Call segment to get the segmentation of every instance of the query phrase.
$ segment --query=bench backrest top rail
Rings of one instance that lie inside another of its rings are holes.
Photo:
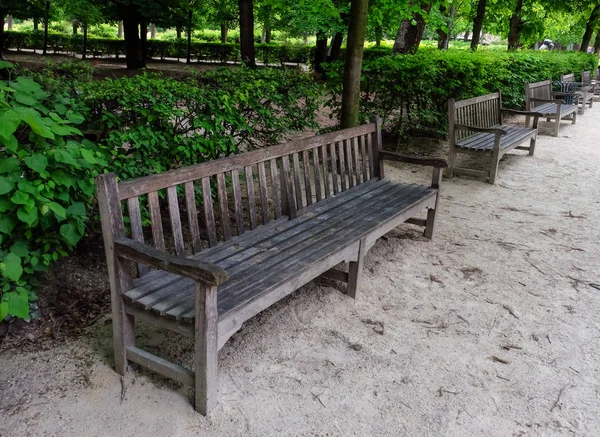
[[[532,102],[530,102],[530,99],[534,98],[550,100],[554,99],[552,89],[552,79],[550,78],[543,81],[532,83],[526,83],[525,86],[526,106],[526,110],[530,110],[532,107]]]
[[[568,74],[561,74],[560,77],[560,81],[563,82],[574,82],[575,80],[575,75],[574,73],[570,73]]]
[[[219,159],[173,170],[158,174],[135,179],[123,182],[118,185],[119,199],[124,200],[173,186],[212,176],[251,165],[289,155],[295,152],[300,152],[310,149],[376,132],[376,123],[372,123],[356,127],[293,141],[283,144]]]

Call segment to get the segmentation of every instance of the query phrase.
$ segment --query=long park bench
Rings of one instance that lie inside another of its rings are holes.
[[[579,98],[579,94],[564,92],[555,92],[552,88],[552,79],[548,79],[543,81],[534,83],[525,83],[526,111],[539,113],[541,117],[546,118],[546,123],[549,123],[554,137],[558,136],[561,120],[566,119],[571,120],[572,125],[576,123]],[[530,117],[526,116],[526,126],[529,126]],[[572,103],[566,103],[565,99],[572,100]],[[545,127],[543,124],[538,127]]]
[[[119,183],[112,173],[99,176],[96,182],[111,292],[116,372],[124,375],[129,361],[195,388],[195,409],[205,415],[217,402],[217,352],[244,322],[317,277],[323,276],[347,283],[347,294],[354,298],[360,288],[365,255],[378,238],[404,222],[423,226],[425,238],[432,238],[438,201],[442,169],[448,165],[446,160],[416,158],[383,151],[381,145],[381,125],[378,118],[374,123],[263,149]],[[135,345],[134,320],[138,318],[190,337],[195,340],[195,362],[193,371],[143,350]],[[433,166],[432,186],[401,183],[384,178],[385,160]],[[348,273],[333,268],[343,262],[349,262]],[[152,225],[144,229],[142,216]],[[426,219],[415,216],[426,209]]]
[[[590,84],[584,84],[584,81],[580,82],[576,82],[574,73],[560,75],[560,83],[569,83],[574,84],[575,88],[574,93],[580,96],[579,97],[578,101],[581,106],[579,109],[579,114],[584,115],[587,104],[592,109],[594,98],[594,87]]]
[[[514,149],[528,150],[530,155],[534,155],[539,114],[531,112],[506,109],[502,107],[502,93],[498,92],[461,101],[448,100],[449,140],[449,167],[446,174],[450,178],[456,173],[485,177],[491,185],[495,183],[499,162],[503,155]],[[489,156],[489,169],[485,171],[463,168],[456,166],[457,157],[459,153],[475,156],[484,154]],[[533,128],[504,123],[504,117],[506,113],[516,115],[522,115],[533,117]],[[527,141],[529,141],[529,146],[520,146]]]
[[[597,77],[597,69],[593,77],[591,70],[582,72],[581,76],[581,80],[582,86],[590,88],[594,96],[600,95],[600,85],[599,81]]]

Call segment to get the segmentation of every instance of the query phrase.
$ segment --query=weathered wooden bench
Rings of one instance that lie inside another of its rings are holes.
[[[593,88],[590,83],[587,85],[582,82],[576,82],[574,72],[569,74],[564,74],[560,75],[560,82],[569,83],[575,83],[576,89],[574,92],[580,96],[578,101],[580,105],[579,114],[584,115],[587,104],[591,109],[593,105],[594,96],[594,92]]]
[[[498,92],[461,101],[450,99],[448,103],[449,137],[449,167],[446,174],[450,178],[456,173],[486,177],[491,184],[495,183],[499,162],[503,155],[514,149],[528,150],[530,155],[534,155],[539,114],[531,112],[506,109],[502,107],[502,93]],[[456,167],[457,153],[476,155],[488,154],[490,158],[490,165],[489,170],[485,171]],[[525,115],[533,117],[533,128],[524,127],[505,123],[503,117],[504,113]],[[521,146],[526,140],[530,142],[529,146]]]
[[[382,150],[380,120],[373,123],[125,182],[117,183],[114,173],[97,177],[97,190],[111,290],[116,371],[124,375],[129,361],[195,388],[195,408],[204,415],[216,404],[217,384],[217,352],[244,322],[320,275],[347,283],[347,294],[355,298],[360,286],[365,255],[378,238],[404,222],[425,226],[424,237],[431,238],[433,234],[441,172],[448,165],[446,160],[407,157]],[[143,350],[135,345],[134,318],[139,318],[193,338],[195,342],[194,372]],[[433,166],[432,186],[399,183],[384,178],[384,160]],[[348,273],[333,268],[341,262],[349,262]],[[148,216],[152,226],[144,229],[142,218]],[[426,218],[414,217],[426,209]],[[126,218],[121,205],[128,206]]]
[[[552,89],[552,78],[544,81],[533,83],[525,83],[526,111],[535,112],[546,118],[546,122],[552,130],[552,136],[558,136],[561,120],[566,119],[571,120],[572,124],[576,123],[579,95],[574,93],[554,92]],[[570,97],[574,99],[574,104],[566,104],[563,99],[557,99],[557,96]],[[530,117],[526,116],[526,126],[529,126],[530,121]],[[541,121],[538,127],[546,127]]]
[[[600,95],[600,84],[596,76],[593,77],[591,71],[584,71],[581,75],[581,82],[584,87],[589,87],[592,91],[594,97]]]

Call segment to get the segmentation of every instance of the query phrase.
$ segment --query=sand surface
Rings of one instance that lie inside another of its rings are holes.
[[[111,366],[111,331],[108,317],[95,324],[88,334],[67,344],[38,351],[8,350],[0,355],[0,436],[8,436],[545,436],[600,436],[600,290],[588,284],[600,282],[600,107],[594,107],[573,126],[566,123],[559,137],[540,136],[534,158],[520,151],[502,161],[496,186],[465,177],[443,182],[440,214],[433,242],[424,241],[416,227],[407,225],[381,239],[367,255],[364,286],[356,302],[344,295],[342,285],[326,281],[314,281],[247,323],[219,353],[218,405],[207,419],[193,412],[188,390],[139,369],[132,370],[122,382]],[[144,327],[138,330],[138,342],[153,352],[189,366],[192,354],[191,342],[175,335]],[[429,169],[405,166],[387,168],[390,177],[406,181],[429,181]]]

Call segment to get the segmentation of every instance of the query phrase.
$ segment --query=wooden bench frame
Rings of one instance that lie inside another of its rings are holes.
[[[597,77],[592,77],[591,71],[584,71],[581,75],[581,82],[584,87],[589,87],[591,90],[591,92],[594,97],[600,95],[600,84]]]
[[[448,100],[448,112],[449,128],[448,132],[449,144],[449,167],[447,171],[447,177],[452,178],[455,173],[487,177],[489,184],[494,184],[497,176],[499,162],[502,156],[514,149],[528,150],[530,157],[534,154],[537,135],[537,127],[539,114],[532,112],[507,109],[502,107],[502,96],[500,90],[499,92],[460,101]],[[504,124],[504,114],[523,115],[533,117],[533,128],[530,133],[516,138],[507,144],[502,144],[503,137],[506,137],[511,126]],[[456,162],[458,153],[474,155],[480,155],[488,151],[491,152],[489,170],[483,171],[457,167]],[[484,133],[493,134],[493,147],[489,149],[472,149],[458,146],[459,140],[470,139],[469,133]],[[531,142],[527,148],[519,145],[527,141]]]
[[[113,333],[116,371],[124,376],[130,361],[184,384],[195,388],[195,409],[206,415],[217,403],[217,352],[244,322],[318,276],[324,276],[347,282],[347,295],[355,297],[362,281],[362,271],[366,253],[379,237],[405,222],[425,227],[424,237],[432,239],[438,202],[442,168],[449,166],[446,160],[409,157],[381,150],[381,121],[378,117],[374,123],[246,153],[120,183],[112,173],[99,176],[96,181],[97,191],[111,291]],[[386,160],[434,167],[431,188],[414,186],[427,192],[427,196],[410,203],[406,210],[395,212],[391,219],[372,227],[361,235],[344,241],[334,254],[313,264],[245,306],[221,316],[218,312],[218,287],[228,280],[228,272],[216,264],[193,258],[218,249],[237,246],[237,238],[254,237],[288,223],[296,217],[311,216],[312,209],[359,189],[369,183],[380,183],[384,176],[384,164]],[[138,281],[153,274],[148,267],[195,280],[194,323],[166,318],[135,306],[124,299],[124,295]],[[195,346],[194,372],[143,350],[135,345],[134,322],[137,318],[193,338]],[[253,166],[257,166],[261,207],[265,222],[259,225],[251,207],[249,212],[252,229],[245,233],[239,179],[240,171],[248,177],[247,192],[254,199],[254,180]],[[225,174],[232,182],[235,228],[244,235],[233,237],[227,221],[217,225],[223,229],[224,242],[217,241],[216,225],[210,184],[216,178],[221,217],[229,217]],[[166,189],[175,255],[166,252],[159,205],[158,191]],[[186,187],[184,197],[194,253],[199,254],[189,257],[184,253],[183,238],[177,191],[178,184]],[[152,227],[153,247],[144,242],[139,197],[147,195]],[[210,249],[203,249],[198,224],[195,189],[202,188],[203,207]],[[122,207],[123,202],[127,204],[131,237],[127,236]],[[270,168],[272,197],[268,198],[265,164]],[[349,262],[348,274],[332,268],[341,262]],[[137,263],[138,279],[132,274],[130,262]],[[422,209],[427,209],[426,219],[414,217]],[[298,190],[302,176],[305,182],[304,190]],[[315,180],[309,174],[311,162]],[[304,169],[298,164],[301,157]],[[271,213],[276,217],[269,221]]]
[[[573,125],[576,123],[580,95],[575,93],[554,92],[552,89],[552,78],[546,80],[534,83],[526,83],[524,87],[526,100],[526,111],[533,112],[538,112],[540,116],[546,118],[546,122],[551,124],[552,132],[553,137],[558,137],[561,119],[569,119]],[[555,112],[551,113],[542,113],[535,110],[537,104],[556,104]],[[574,98],[575,105],[566,105],[564,99],[557,99],[556,96],[570,96]],[[526,126],[529,126],[531,116],[526,116]],[[543,125],[538,124],[538,127],[543,127]]]
[[[582,75],[582,82],[576,82],[574,73],[560,75],[560,81],[562,82],[575,83],[577,87],[575,93],[580,95],[579,104],[581,104],[579,111],[580,116],[585,114],[586,105],[589,105],[589,108],[592,108],[594,99],[594,89],[591,83],[585,84],[583,80],[583,72]]]

